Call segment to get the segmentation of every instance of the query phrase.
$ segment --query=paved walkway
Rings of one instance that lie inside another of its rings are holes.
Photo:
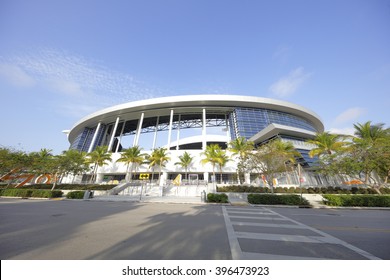
[[[147,202],[160,203],[168,203],[191,204],[205,204],[205,202],[201,201],[201,197],[192,197],[186,196],[188,197],[172,196],[165,196],[161,197],[155,196],[142,196],[141,198],[138,196],[115,195],[114,195],[110,195],[112,196],[97,196],[92,199],[88,199],[91,201],[111,201],[134,202],[142,202],[149,203]]]
[[[322,259],[351,259],[356,260],[379,259],[371,254],[360,249],[350,244],[323,232],[281,215],[267,208],[240,207],[223,206],[223,213],[227,230],[231,251],[232,259],[258,259],[289,260],[294,259],[299,260]]]

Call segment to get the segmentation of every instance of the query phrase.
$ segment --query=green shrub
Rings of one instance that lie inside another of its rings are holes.
[[[337,206],[368,207],[390,207],[390,195],[332,195],[328,194],[323,196],[325,200],[325,204],[332,206]]]
[[[248,197],[248,202],[252,204],[256,204],[275,205],[309,205],[308,201],[304,198],[302,198],[298,195],[282,195],[262,194],[249,194]]]
[[[66,196],[66,198],[71,199],[83,199],[84,197],[85,191],[71,191],[73,192],[68,192]]]
[[[26,198],[30,197],[41,198],[48,198],[61,197],[63,193],[62,191],[41,190],[33,189],[17,189],[13,188],[11,189],[5,189],[1,190],[1,196],[19,197]]]
[[[217,192],[232,192],[251,193],[269,193],[270,191],[270,189],[266,187],[245,186],[241,186],[233,185],[231,186],[217,187]]]
[[[32,190],[24,189],[17,189],[14,188],[10,189],[5,189],[3,190],[1,195],[4,196],[15,197],[19,197],[26,198],[31,196]]]
[[[207,202],[222,203],[228,203],[228,196],[224,193],[219,194],[215,193],[208,193],[207,196]]]
[[[109,190],[118,185],[109,185],[89,184],[57,184],[55,188],[57,190]],[[51,190],[53,186],[52,184],[35,184],[33,185],[27,185],[19,187],[17,188],[20,189],[46,189]]]

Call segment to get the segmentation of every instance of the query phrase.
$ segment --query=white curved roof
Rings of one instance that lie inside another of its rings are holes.
[[[206,108],[212,107],[215,108],[228,108],[241,107],[262,108],[282,111],[302,117],[311,121],[315,126],[318,131],[324,131],[324,126],[319,116],[311,110],[296,104],[284,101],[266,98],[250,96],[230,95],[186,95],[182,96],[174,96],[150,99],[125,103],[103,109],[89,115],[83,118],[78,122],[74,126],[70,131],[69,136],[69,141],[72,142],[75,137],[81,132],[84,127],[94,127],[98,122],[109,123],[115,122],[117,117],[127,120],[138,119],[141,112],[145,112],[145,117],[168,115],[171,109],[182,108],[182,112],[186,112],[187,108],[201,107]]]

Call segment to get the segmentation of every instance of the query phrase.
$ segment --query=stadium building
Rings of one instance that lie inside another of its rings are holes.
[[[99,168],[97,182],[104,182],[121,181],[125,179],[126,165],[117,161],[122,150],[137,145],[142,148],[144,153],[149,153],[155,148],[164,147],[168,149],[170,159],[162,170],[162,182],[165,184],[176,178],[178,174],[184,174],[184,170],[175,163],[179,161],[178,157],[186,151],[195,158],[188,171],[190,180],[209,182],[213,179],[227,183],[236,183],[236,172],[237,162],[229,161],[223,169],[222,173],[218,172],[216,178],[212,178],[212,168],[210,164],[201,165],[202,153],[208,144],[218,144],[225,150],[228,142],[242,136],[258,145],[278,137],[285,141],[291,141],[302,156],[299,160],[302,166],[309,169],[313,162],[308,153],[312,146],[304,141],[314,137],[316,133],[324,131],[324,125],[317,114],[301,106],[288,102],[272,99],[248,96],[224,95],[187,95],[158,98],[125,103],[101,110],[87,116],[75,124],[68,134],[71,149],[88,152],[92,151],[98,146],[107,146],[109,151],[113,152],[111,163]],[[151,170],[148,165],[141,165],[135,170],[135,180],[141,174],[153,174],[158,177],[159,170]],[[245,183],[253,183],[259,174],[247,174]],[[313,178],[313,185],[321,184],[320,178]],[[87,181],[89,176],[85,175],[81,180]]]

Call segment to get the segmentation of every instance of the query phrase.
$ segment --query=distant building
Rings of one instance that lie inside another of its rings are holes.
[[[229,141],[238,137],[242,136],[258,145],[276,137],[280,138],[285,141],[291,141],[302,156],[300,160],[301,166],[310,167],[314,160],[308,157],[308,152],[312,147],[304,141],[314,137],[316,133],[324,131],[324,125],[317,114],[301,106],[288,102],[265,98],[231,95],[187,95],[151,99],[126,103],[104,109],[87,116],[75,124],[68,134],[71,149],[88,152],[92,151],[98,146],[108,145],[108,150],[113,152],[111,164],[99,168],[98,181],[116,180],[120,181],[125,177],[126,168],[124,164],[116,162],[122,150],[135,145],[142,147],[144,152],[150,152],[153,148],[162,147],[169,149],[170,160],[162,171],[165,180],[172,180],[184,172],[179,165],[174,164],[185,150],[195,158],[189,171],[192,177],[201,180],[210,181],[212,172],[211,166],[200,164],[201,154],[207,145],[213,143],[219,144],[222,148],[226,148]],[[222,171],[222,178],[224,182],[234,182],[237,162],[229,161]],[[153,173],[147,165],[141,165],[135,173],[135,177],[142,173]],[[217,174],[217,180],[221,179],[221,174]]]

